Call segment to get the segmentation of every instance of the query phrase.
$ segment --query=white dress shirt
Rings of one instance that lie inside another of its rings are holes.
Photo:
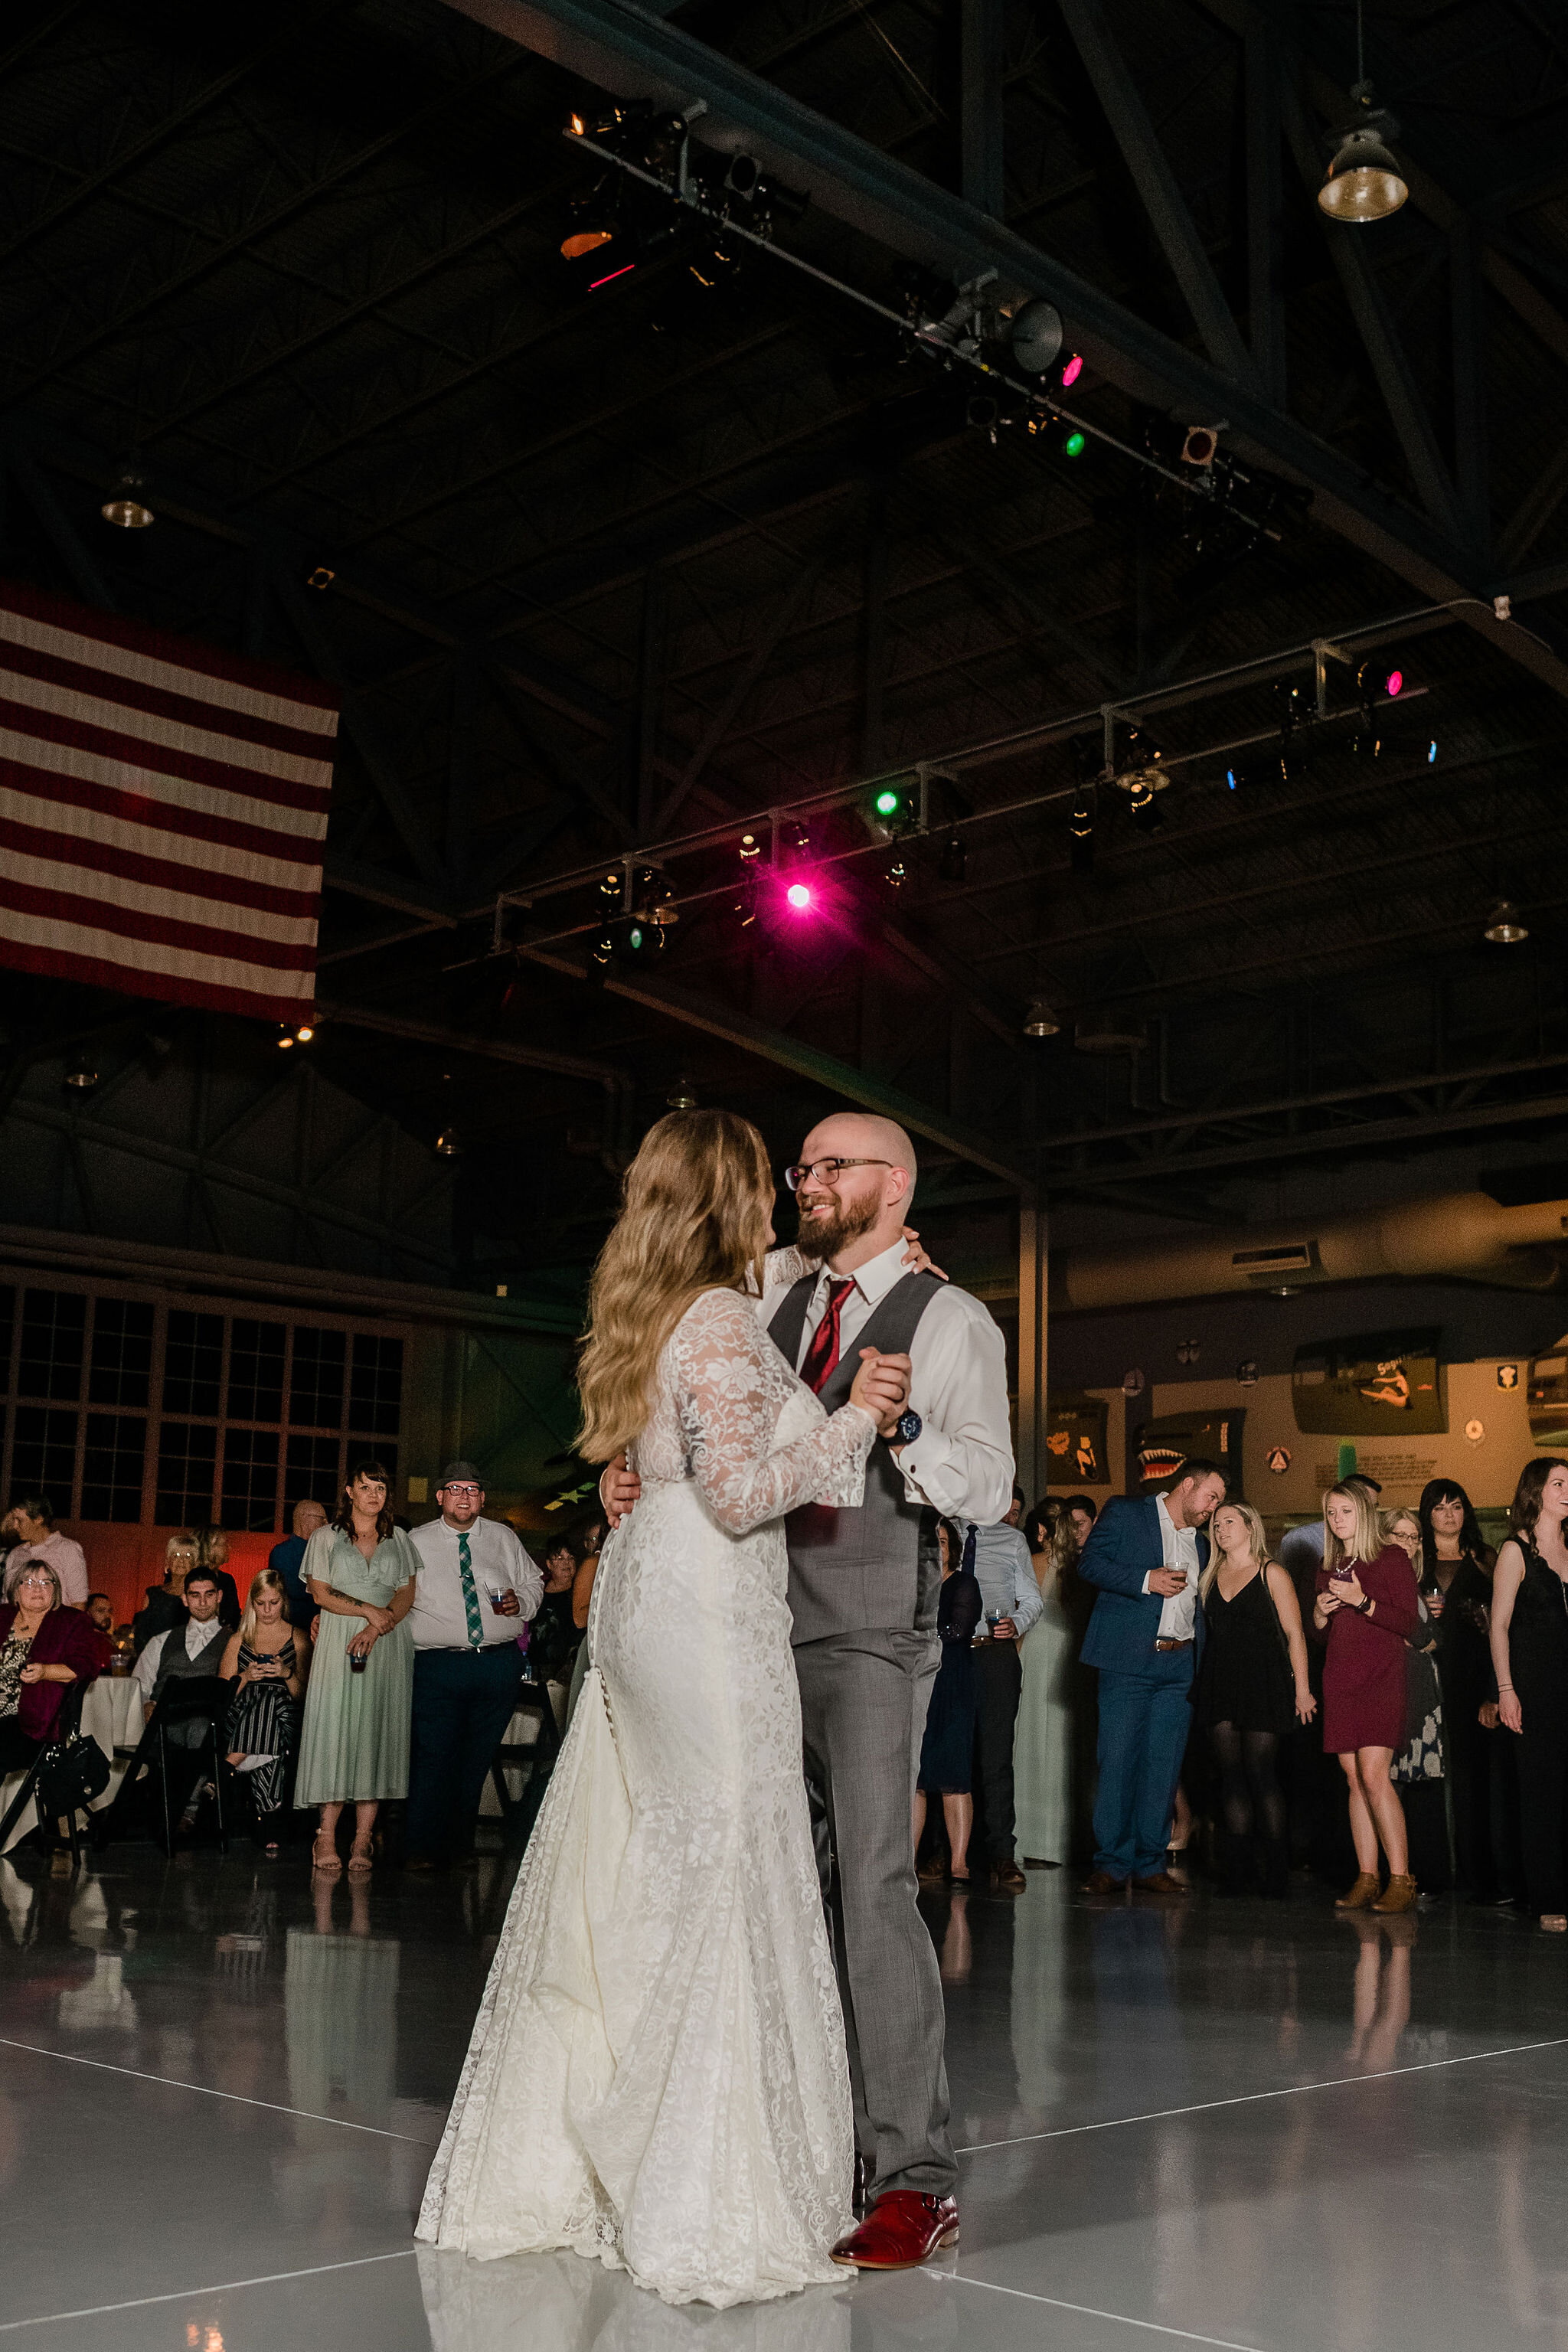
[[[177,1626],[156,1634],[149,1640],[134,1661],[133,1675],[142,1689],[144,1703],[150,1704],[168,1641],[179,1635],[182,1630]],[[183,1631],[187,1658],[195,1659],[219,1631],[233,1630],[222,1628],[216,1614],[211,1620],[200,1623],[193,1617],[187,1617]]]
[[[1197,1531],[1191,1528],[1177,1528],[1171,1518],[1163,1494],[1155,1497],[1162,1538],[1163,1567],[1183,1572],[1186,1580],[1184,1591],[1163,1598],[1157,1637],[1163,1640],[1189,1641],[1194,1638],[1197,1586],[1200,1574],[1197,1549]],[[1150,1577],[1145,1575],[1142,1589],[1146,1596],[1150,1591]]]
[[[1016,1527],[1005,1525],[967,1527],[963,1532],[974,1535],[973,1572],[981,1591],[985,1614],[1010,1618],[1020,1640],[1043,1612],[1043,1598],[1026,1538]]]
[[[1014,1469],[1003,1333],[979,1300],[945,1284],[926,1307],[911,1343],[910,1407],[923,1419],[921,1434],[896,1454],[909,1501],[927,1503],[945,1516],[986,1526],[1001,1521],[1013,1500]],[[900,1237],[890,1248],[857,1269],[839,1313],[840,1359],[850,1358],[876,1307],[910,1270],[903,1263],[909,1244]],[[797,1254],[786,1251],[769,1262],[771,1283],[758,1307],[764,1327],[771,1323],[790,1286],[787,1265],[804,1265]],[[795,1366],[798,1371],[825,1313],[834,1275],[823,1265],[809,1303]]]
[[[39,1560],[53,1568],[60,1581],[62,1604],[69,1607],[85,1608],[89,1591],[88,1569],[82,1546],[56,1528],[37,1543],[17,1545],[5,1559],[5,1572],[7,1596],[12,1597],[13,1589],[23,1567],[30,1560]]]
[[[536,1613],[542,1592],[542,1574],[509,1525],[480,1517],[467,1529],[471,1567],[479,1604],[484,1647],[516,1642],[526,1622]],[[471,1646],[459,1565],[458,1531],[438,1517],[412,1530],[412,1541],[420,1561],[408,1622],[416,1649],[468,1650]],[[519,1595],[520,1615],[499,1614],[490,1604],[490,1592],[509,1589]]]

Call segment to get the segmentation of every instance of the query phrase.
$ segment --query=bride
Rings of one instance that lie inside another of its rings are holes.
[[[628,2272],[668,2301],[731,2305],[843,2277],[828,2250],[851,2222],[852,2127],[842,2020],[810,1831],[786,1591],[784,1514],[810,1500],[858,1507],[869,1448],[903,1409],[906,1372],[867,1350],[847,1404],[828,1418],[762,1329],[747,1291],[762,1280],[774,1188],[762,1136],[747,1120],[718,1109],[666,1116],[650,1129],[626,1177],[622,1213],[595,1268],[580,1376],[585,1456],[602,1461],[632,1445],[642,1499],[604,1549],[589,1618],[592,1668],[520,1874],[416,2229],[422,2242],[482,2257],[567,2247]]]

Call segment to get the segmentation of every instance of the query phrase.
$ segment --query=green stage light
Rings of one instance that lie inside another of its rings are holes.
[[[1063,454],[1069,457],[1076,457],[1082,453],[1086,446],[1087,437],[1083,431],[1075,428],[1068,433],[1062,444]]]

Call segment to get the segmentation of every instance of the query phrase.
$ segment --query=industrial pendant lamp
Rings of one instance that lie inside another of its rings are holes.
[[[142,493],[146,486],[143,478],[133,465],[126,467],[111,486],[100,508],[102,518],[110,524],[124,530],[141,530],[152,526],[156,519],[153,510],[145,503]]]
[[[1409,191],[1386,141],[1399,136],[1399,123],[1387,112],[1373,108],[1372,84],[1365,79],[1361,0],[1357,4],[1357,79],[1351,93],[1361,117],[1337,135],[1339,142],[1317,196],[1320,209],[1332,220],[1357,225],[1389,217],[1405,205]]]
[[[1489,911],[1483,935],[1488,943],[1502,945],[1521,944],[1528,939],[1529,932],[1514,905],[1506,899],[1500,899]]]

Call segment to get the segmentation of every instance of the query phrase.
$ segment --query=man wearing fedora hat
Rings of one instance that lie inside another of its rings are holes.
[[[436,1495],[440,1515],[412,1532],[420,1564],[409,1622],[416,1652],[406,1825],[406,1867],[435,1870],[468,1853],[487,1769],[514,1709],[524,1663],[517,1635],[540,1605],[542,1576],[509,1525],[482,1517],[486,1491],[478,1468],[460,1459],[446,1465]]]

